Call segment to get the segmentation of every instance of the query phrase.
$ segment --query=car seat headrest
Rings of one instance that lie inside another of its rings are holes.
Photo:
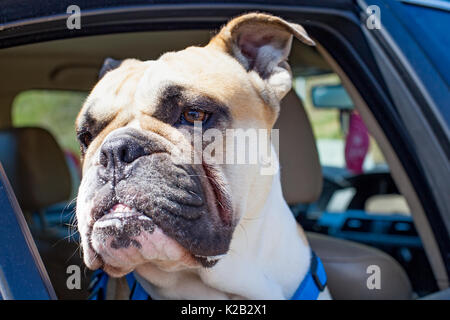
[[[281,103],[280,114],[273,128],[279,129],[279,147],[280,169],[281,179],[284,197],[288,204],[293,205],[300,203],[311,203],[319,198],[322,188],[322,172],[313,132],[301,99],[300,99],[292,89],[284,98]]]

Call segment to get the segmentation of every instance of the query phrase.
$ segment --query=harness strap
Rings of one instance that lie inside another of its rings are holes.
[[[151,300],[151,299],[150,295],[146,292],[142,286],[136,279],[132,272],[128,274],[127,273],[126,278],[127,282],[130,289],[130,300]]]
[[[88,300],[106,300],[106,290],[109,277],[103,270],[100,269],[95,271],[92,277],[92,279],[89,285],[88,290],[90,293]]]
[[[327,278],[325,270],[323,265],[319,257],[311,249],[311,259],[309,271],[306,275],[298,288],[291,299],[292,300],[316,300],[321,292],[324,291],[327,284]]]
[[[90,291],[89,300],[106,300],[106,290],[109,279],[109,276],[102,270],[98,270],[93,274],[93,279],[90,284],[88,290]],[[145,291],[141,285],[136,279],[132,273],[128,273],[125,277],[130,290],[129,300],[151,300],[150,295]]]

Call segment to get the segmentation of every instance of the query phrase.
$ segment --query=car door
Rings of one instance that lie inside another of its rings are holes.
[[[450,44],[450,3],[446,1],[429,1],[406,0],[400,1],[376,0],[374,1],[357,1],[362,11],[362,19],[367,22],[363,30],[385,81],[400,121],[404,124],[406,139],[414,152],[414,160],[421,168],[425,181],[416,184],[416,192],[420,194],[424,188],[428,190],[429,196],[420,195],[428,219],[442,258],[442,267],[435,266],[435,272],[439,273],[438,282],[443,289],[448,286],[449,261],[450,201],[448,195],[450,191],[449,141],[450,99],[449,83],[450,65],[448,51]],[[376,16],[381,20],[378,28],[369,26],[367,21]]]
[[[411,16],[412,1],[379,0],[367,1],[347,0],[249,1],[244,4],[237,1],[231,1],[210,3],[161,1],[116,1],[105,6],[104,1],[77,1],[81,11],[81,28],[67,29],[67,19],[72,12],[67,9],[72,3],[68,1],[50,1],[42,5],[32,1],[16,0],[5,0],[0,5],[0,48],[66,38],[121,32],[194,28],[216,29],[232,16],[253,10],[266,11],[303,24],[311,35],[329,52],[349,78],[366,102],[395,151],[420,200],[425,215],[421,218],[429,224],[431,231],[423,234],[436,244],[430,247],[429,253],[434,269],[440,276],[439,280],[442,288],[448,286],[448,275],[450,271],[450,247],[449,234],[450,226],[449,171],[448,156],[449,151],[448,126],[448,73],[444,67],[449,65],[434,45],[441,42],[440,37],[424,44],[424,27],[418,31]],[[381,15],[381,29],[368,28],[367,21],[373,11],[366,11],[370,5],[378,5]],[[425,14],[432,20],[449,21],[434,12]],[[424,6],[425,10],[443,10]],[[1,194],[6,197],[5,191],[0,189]]]

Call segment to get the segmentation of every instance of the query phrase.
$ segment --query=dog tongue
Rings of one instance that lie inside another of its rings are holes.
[[[136,210],[125,205],[120,203],[118,203],[113,206],[108,213],[116,213],[120,212],[124,213],[129,212],[135,212]]]

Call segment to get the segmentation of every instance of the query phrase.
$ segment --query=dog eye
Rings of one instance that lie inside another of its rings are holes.
[[[77,137],[79,141],[81,146],[82,152],[85,152],[87,148],[92,141],[93,139],[92,135],[89,131],[85,131],[78,134]]]
[[[208,113],[198,110],[192,109],[188,109],[190,110],[187,110],[182,113],[181,122],[184,122],[188,124],[194,124],[195,121],[204,123],[207,119],[208,119],[209,115]]]

